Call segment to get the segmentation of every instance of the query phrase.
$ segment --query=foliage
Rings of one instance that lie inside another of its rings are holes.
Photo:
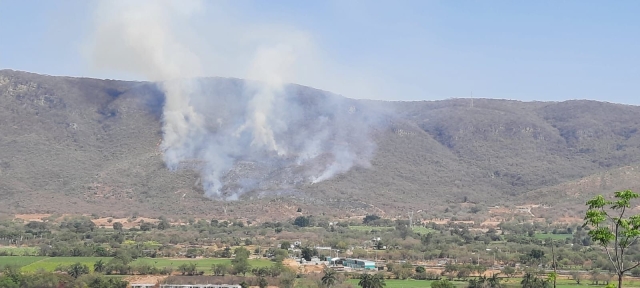
[[[324,274],[321,279],[323,286],[329,288],[335,285],[337,281],[336,272],[333,270],[329,268],[325,268],[324,270]]]
[[[631,200],[638,198],[638,194],[630,190],[624,190],[615,192],[613,201],[606,200],[601,194],[597,196],[587,202],[588,209],[586,213],[584,225],[594,227],[588,233],[592,240],[603,247],[618,276],[618,287],[622,288],[622,282],[624,273],[638,267],[640,261],[629,266],[625,267],[625,263],[630,259],[624,258],[628,248],[635,243],[640,236],[640,215],[625,216],[627,209],[631,210]]]
[[[365,273],[360,276],[360,281],[359,279],[358,285],[363,288],[381,288],[385,286],[386,286],[383,275],[379,274],[374,275]]]
[[[88,274],[89,272],[89,268],[88,266],[78,262],[76,263],[74,263],[69,269],[67,273],[71,276],[77,279],[79,277],[85,274]]]
[[[382,219],[379,216],[375,215],[371,214],[373,215],[366,215],[363,220],[363,224],[367,225],[368,224],[379,219]]]
[[[249,255],[250,257],[250,253],[246,248],[242,247],[240,247],[235,249],[235,257],[232,261],[233,270],[234,274],[241,274],[244,276],[251,270],[251,266],[248,261]]]
[[[299,216],[297,217],[296,217],[293,223],[295,226],[302,227],[306,227],[310,226],[311,220],[310,216]]]
[[[529,273],[525,273],[521,282],[522,288],[548,288],[550,287],[550,283],[547,279],[543,279],[539,278],[533,274]]]
[[[455,285],[449,281],[445,279],[443,279],[441,280],[433,281],[430,286],[432,287],[430,288],[455,288]]]
[[[482,276],[475,278],[469,280],[467,288],[501,288],[502,286],[500,282],[501,282],[501,278],[499,278],[497,274],[495,274],[490,277]]]

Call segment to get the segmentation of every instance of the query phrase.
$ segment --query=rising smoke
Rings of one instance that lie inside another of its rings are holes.
[[[306,37],[271,39],[253,46],[247,63],[244,75],[247,81],[203,77],[203,60],[212,58],[200,55],[178,34],[189,26],[177,28],[202,9],[202,2],[190,1],[188,6],[167,1],[103,1],[97,8],[98,14],[90,50],[91,59],[95,68],[130,73],[156,82],[165,95],[165,104],[163,108],[163,135],[162,146],[165,164],[170,170],[191,169],[199,171],[203,188],[207,196],[220,199],[234,200],[244,193],[255,191],[276,191],[326,180],[355,166],[367,167],[376,147],[370,139],[370,128],[381,121],[375,109],[369,105],[328,93],[300,86],[289,84],[294,74],[301,55],[308,55],[309,42]]]

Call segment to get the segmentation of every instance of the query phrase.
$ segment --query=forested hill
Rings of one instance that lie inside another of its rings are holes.
[[[386,107],[383,123],[371,129],[375,150],[370,167],[356,167],[331,179],[313,185],[298,183],[286,191],[254,191],[246,194],[241,201],[226,203],[204,199],[198,173],[187,169],[172,173],[165,168],[160,150],[163,95],[153,83],[47,76],[1,69],[0,77],[0,210],[15,212],[109,213],[115,211],[137,211],[141,213],[190,214],[226,213],[246,217],[253,215],[289,216],[300,206],[310,213],[336,211],[393,213],[421,209],[441,214],[451,203],[467,202],[485,206],[520,204],[573,205],[596,193],[639,186],[638,178],[630,177],[640,163],[640,107],[591,101],[541,102],[525,102],[485,99],[457,99],[438,101],[381,103]],[[210,93],[234,93],[244,82],[238,79],[210,78]],[[313,99],[324,99],[328,93],[308,87],[297,86],[289,92],[315,106]],[[270,181],[268,174],[261,181]],[[356,103],[372,102],[352,100]]]

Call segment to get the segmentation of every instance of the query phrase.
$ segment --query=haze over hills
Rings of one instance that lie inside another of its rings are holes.
[[[296,159],[262,155],[236,160],[221,180],[225,183],[221,193],[243,189],[238,195],[241,201],[225,202],[204,197],[202,174],[198,170],[200,158],[185,164],[174,172],[166,168],[161,149],[164,96],[154,83],[48,76],[0,69],[0,210],[16,212],[105,213],[138,211],[142,214],[205,215],[226,213],[244,217],[269,214],[279,218],[298,206],[312,213],[343,211],[359,213],[395,213],[409,210],[442,211],[451,203],[470,202],[486,205],[507,205],[528,203],[564,206],[582,202],[592,194],[640,186],[636,176],[640,158],[640,107],[591,101],[534,102],[482,99],[458,99],[416,102],[387,102],[355,100],[304,86],[288,85],[285,94],[301,108],[300,117],[281,134],[295,140],[300,131],[311,131],[318,119],[326,119],[330,137],[320,138],[323,145],[330,141],[333,152],[339,147],[350,147],[354,155],[347,172],[340,171],[326,180],[312,184],[311,177],[341,158],[337,153],[320,153],[304,165],[296,166]],[[202,78],[207,94],[226,100],[197,105],[220,119],[229,119],[235,99],[243,97],[241,91],[248,83],[238,79]]]

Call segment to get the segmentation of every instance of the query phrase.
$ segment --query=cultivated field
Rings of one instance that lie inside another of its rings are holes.
[[[12,265],[22,267],[26,266],[31,264],[48,258],[49,257],[28,256],[30,257],[20,256],[0,256],[0,267],[2,267],[6,265]]]
[[[550,238],[553,240],[564,240],[568,238],[572,238],[574,236],[571,234],[558,234],[546,233],[548,234],[542,233],[535,233],[534,237],[540,239],[546,239]]]
[[[34,256],[38,255],[38,253],[39,249],[35,247],[0,247],[0,256]]]
[[[366,232],[377,231],[382,231],[393,230],[396,228],[392,227],[385,227],[367,226],[349,226],[349,229]]]
[[[86,265],[93,269],[94,263],[101,259],[107,263],[111,258],[107,257],[46,257],[24,256],[0,256],[0,266],[8,265],[15,265],[20,266],[23,272],[32,272],[41,269],[48,271],[54,271],[57,266],[68,266],[78,262]],[[231,264],[231,259],[216,259],[212,258],[198,259],[182,259],[160,258],[140,258],[130,263],[134,268],[136,265],[147,264],[158,268],[171,267],[177,269],[181,264],[188,263],[196,263],[198,269],[209,273],[213,264],[227,263]],[[272,265],[273,262],[265,259],[250,259],[249,262],[253,267],[266,267]]]

